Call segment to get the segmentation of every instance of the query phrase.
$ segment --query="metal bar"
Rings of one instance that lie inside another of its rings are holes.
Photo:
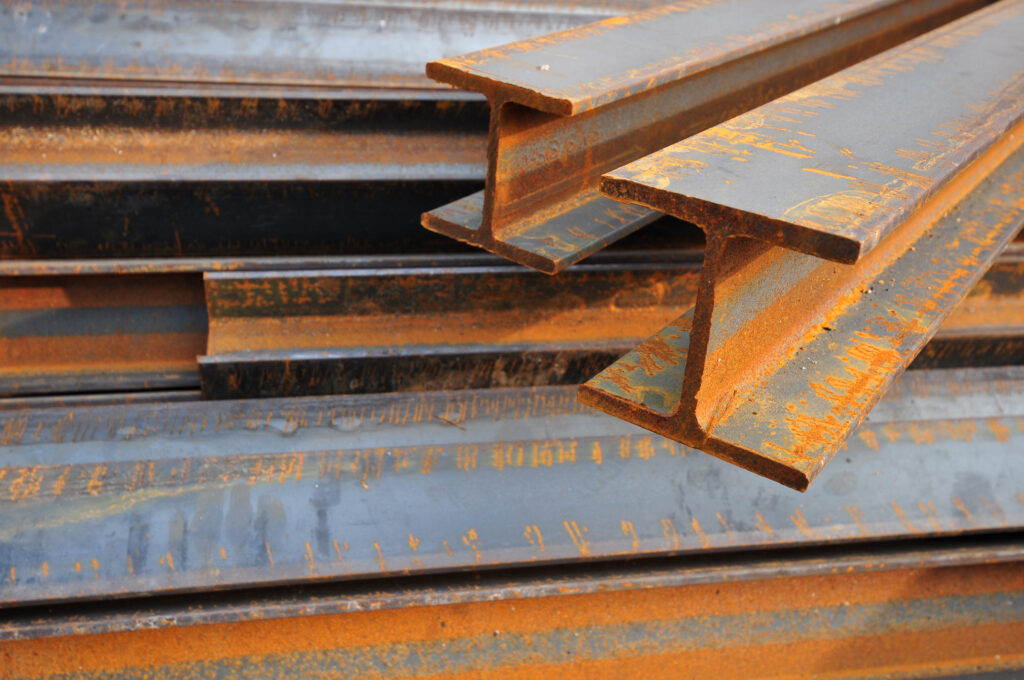
[[[231,1],[149,0],[127,4],[109,0],[70,4],[46,0],[30,3],[8,0],[0,2],[0,76],[4,77],[0,89],[15,90],[25,81],[36,92],[50,82],[65,95],[68,87],[83,86],[88,93],[119,94],[147,90],[154,94],[251,97],[346,97],[358,89],[396,88],[438,92],[442,88],[422,75],[422,64],[433,59],[578,25],[599,19],[636,11],[655,4],[649,0],[619,0],[547,3],[542,6],[511,0],[468,3],[434,0],[381,4],[358,2]],[[460,96],[449,90],[443,97]]]
[[[454,266],[409,258],[406,267],[274,272],[210,272],[205,279],[210,331],[206,355],[198,358],[204,397],[219,399],[581,383],[648,338],[696,300],[702,249],[652,252],[598,254],[592,262],[575,266],[555,278],[510,265],[498,266],[484,256]],[[946,320],[916,362],[918,367],[1001,365],[1024,361],[1024,250],[1012,245]]]
[[[286,258],[152,262],[111,260],[76,263],[45,261],[3,263],[0,270],[31,274],[0,277],[0,396],[195,387],[202,383],[206,398],[267,397],[581,383],[639,343],[695,300],[702,250],[605,252],[554,280],[484,254],[417,256]],[[954,312],[915,362],[917,368],[1024,363],[1024,248],[1012,245]],[[275,267],[300,266],[304,271],[261,273],[257,276],[210,274],[204,295],[201,271]],[[208,333],[207,303],[213,316],[212,333]]]
[[[487,104],[480,102],[386,100],[382,101],[228,98],[68,96],[64,93],[49,95],[0,95],[0,110],[5,111],[0,124],[0,182],[31,182],[252,181],[481,181],[485,174]]]
[[[320,256],[324,253],[351,255],[382,253],[415,253],[452,252],[452,242],[415,227],[416,216],[442,197],[453,197],[479,186],[475,181],[307,181],[297,178],[291,181],[237,181],[13,182],[0,185],[0,269],[14,264],[3,260],[29,260],[35,270],[57,271],[59,264],[40,265],[43,259],[210,258],[243,259],[252,256]]]
[[[1024,459],[1015,455],[1024,434],[1024,369],[1001,368],[908,373],[810,494],[802,495],[577,404],[572,387],[222,402],[52,407],[0,412],[0,513],[0,605],[70,600],[517,565],[956,534],[1024,527]],[[608,502],[609,496],[630,500],[624,505]]]
[[[900,371],[906,367],[1024,222],[1024,42],[1024,1],[1006,0],[609,174],[601,185],[611,195],[658,208],[703,225],[709,238],[696,307],[582,387],[579,397],[589,404],[792,487],[805,490]]]
[[[743,577],[743,566],[722,569],[710,583],[687,583],[685,566],[660,574],[626,574],[598,580],[584,575],[560,581],[563,591],[542,595],[551,585],[539,579],[507,587],[491,586],[492,600],[446,603],[451,593],[425,587],[404,597],[386,589],[360,598],[371,610],[328,614],[305,608],[282,619],[263,599],[249,600],[244,620],[189,626],[172,619],[154,629],[90,635],[91,619],[79,617],[75,635],[0,642],[0,659],[10,680],[51,677],[75,679],[232,677],[242,673],[248,678],[311,677],[448,677],[452,678],[593,677],[765,677],[768,672],[791,678],[850,677],[1008,678],[1024,666],[1019,642],[1024,632],[1024,562],[946,566],[926,553],[878,555],[896,562],[890,569],[865,573],[840,560],[823,560],[832,573]],[[799,558],[776,565],[780,572],[800,570]],[[191,612],[180,608],[186,622]]]
[[[552,274],[654,220],[659,213],[642,207],[623,205],[600,195],[597,184],[601,174],[732,117],[984,5],[981,1],[931,0],[909,3],[892,0],[799,0],[782,3],[767,3],[754,0],[726,0],[708,3],[683,2],[535,39],[430,63],[426,73],[436,79],[486,94],[492,104],[486,190],[424,214],[422,224],[429,229]]]
[[[988,565],[1024,560],[1024,543],[1018,533],[1003,533],[933,539],[789,550],[717,553],[702,555],[572,564],[476,572],[471,580],[458,573],[366,581],[311,583],[255,590],[214,592],[84,603],[55,604],[7,610],[0,624],[0,641],[119,632],[185,626],[398,609],[402,608],[573,596],[605,592],[643,591],[657,588],[857,573],[862,575],[907,568],[937,568]]]

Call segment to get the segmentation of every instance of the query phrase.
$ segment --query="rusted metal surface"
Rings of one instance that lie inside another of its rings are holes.
[[[572,387],[222,402],[22,408],[0,413],[3,461],[0,471],[0,601],[3,605],[246,586],[627,557],[1001,531],[1024,525],[1023,460],[1015,455],[1024,433],[1024,382],[1021,368],[921,371],[906,375],[810,493],[802,495],[577,404]],[[629,503],[607,503],[611,495]]]
[[[1024,42],[1024,2],[1008,0],[937,30],[609,174],[601,185],[607,193],[691,220],[706,228],[708,244],[696,306],[580,389],[580,398],[589,404],[792,487],[805,489],[900,371],[905,368],[1024,222]]]
[[[610,580],[590,593],[584,576],[560,593],[533,597],[419,606],[261,620],[1,642],[0,659],[8,678],[228,678],[325,677],[337,675],[368,677],[530,678],[557,675],[568,678],[619,677],[681,678],[962,677],[995,680],[1024,667],[1020,644],[1024,629],[1024,562],[946,566],[904,563],[884,571],[838,570],[834,573],[677,585],[670,574],[639,586],[627,576]],[[254,617],[262,615],[261,601],[249,605]],[[386,590],[373,599],[387,601]]]
[[[203,390],[207,398],[240,398],[581,383],[660,329],[696,300],[702,249],[601,254],[552,278],[520,267],[498,265],[486,255],[451,258],[404,258],[400,261],[353,259],[349,268],[269,272],[216,272],[205,275],[211,329],[206,355],[199,359]],[[917,360],[918,368],[1018,364],[1024,356],[1024,250],[1013,245],[951,314]]]
[[[475,572],[470,580],[460,573],[434,574],[390,580],[308,583],[256,590],[208,592],[139,599],[117,599],[88,603],[51,604],[7,609],[0,625],[0,641],[165,628],[171,627],[345,613],[608,592],[836,574],[869,573],[899,569],[988,565],[1022,561],[1024,542],[1017,533],[1001,533],[836,546],[824,550],[720,551],[696,555],[594,562]]]
[[[521,268],[500,265],[478,266],[253,273],[239,276],[212,272],[206,276],[207,301],[212,323],[206,356],[199,358],[204,395],[218,398],[571,384],[580,383],[635,343],[635,329],[657,328],[695,294],[700,250],[653,254],[623,254],[603,258],[602,265],[576,267],[558,281]],[[608,326],[607,315],[616,314],[618,323]]]
[[[198,96],[349,98],[364,90],[377,97],[381,88],[409,90],[401,96],[462,96],[423,77],[422,64],[433,59],[567,28],[652,6],[651,0],[597,0],[540,4],[518,0],[494,0],[468,3],[439,0],[421,0],[383,5],[367,2],[267,2],[167,0],[148,0],[126,4],[109,0],[81,2],[4,0],[0,5],[0,91],[114,94],[136,93]]]
[[[443,196],[456,196],[479,185],[475,182],[443,181],[366,182],[362,181],[295,181],[248,181],[15,182],[0,184],[0,272],[58,272],[61,266],[52,259],[92,260],[72,267],[105,269],[96,259],[157,258],[215,258],[237,260],[251,257],[344,255],[452,252],[453,242],[416,227],[417,214]],[[166,262],[152,265],[155,269],[165,268]],[[16,260],[32,261],[22,266],[16,265]]]
[[[163,274],[159,275],[30,277],[0,277],[0,395],[150,389],[193,387],[199,385],[196,358],[206,348],[207,318],[199,274]]]
[[[113,97],[32,94],[0,96],[0,152],[4,156],[0,179],[14,182],[255,181],[313,180],[328,181],[480,181],[485,175],[486,106],[483,102],[318,100],[261,98]]]
[[[0,260],[68,258],[188,257],[408,252],[450,250],[448,240],[424,235],[415,225],[424,208],[477,188],[485,173],[486,104],[479,102],[448,102],[76,96],[0,95],[0,234]]]
[[[197,387],[201,376],[206,398],[264,397],[580,383],[656,331],[694,301],[702,253],[700,249],[606,253],[553,279],[482,254],[384,257],[260,258],[231,260],[169,261],[9,262],[0,269],[26,275],[0,277],[5,309],[0,309],[0,395],[60,394],[74,392]],[[917,368],[1024,363],[1024,250],[1012,245],[954,312],[915,362]],[[239,274],[209,276],[204,300],[202,270],[234,270]],[[284,267],[252,277],[251,268]],[[213,318],[208,335],[207,303]],[[43,275],[26,265],[57,273]]]
[[[979,2],[940,0],[908,3],[885,0],[759,2],[755,0],[726,0],[718,2],[683,2],[539,38],[429,63],[426,74],[436,79],[486,94],[492,104],[486,190],[424,214],[423,225],[427,228],[552,274],[654,220],[659,213],[643,207],[622,205],[600,195],[597,184],[601,174],[725,120],[983,5]]]

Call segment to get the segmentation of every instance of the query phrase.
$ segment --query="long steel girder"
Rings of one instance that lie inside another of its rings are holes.
[[[0,264],[0,295],[0,396],[201,387],[205,397],[222,399],[581,383],[657,331],[695,301],[703,250],[695,249],[601,253],[553,278],[484,254],[418,256],[145,260],[17,261]],[[1024,243],[1006,250],[915,360],[915,367],[1004,365],[1024,362]]]
[[[476,101],[418,101],[412,98],[386,99],[378,93],[346,99],[298,99],[211,97],[152,97],[130,92],[120,96],[0,94],[0,153],[4,157],[0,169],[6,222],[14,221],[19,202],[33,202],[8,183],[44,185],[83,183],[193,182],[197,184],[218,182],[433,181],[479,181],[485,174],[487,105]],[[212,187],[207,209],[221,202]],[[26,232],[23,238],[30,239],[32,230],[13,224]],[[12,248],[4,246],[0,254],[7,255]],[[98,199],[110,203],[114,195]]]
[[[703,250],[678,250],[602,253],[553,277],[480,254],[455,258],[403,258],[391,266],[259,272],[210,272],[204,277],[210,328],[206,354],[198,358],[203,394],[209,398],[241,398],[422,390],[580,384],[656,332],[696,300]],[[1014,243],[951,314],[914,364],[918,367],[1005,365],[1024,361],[1024,248]],[[365,261],[351,258],[354,267]]]
[[[753,0],[724,0],[708,3],[683,2],[567,31],[427,64],[429,77],[487,94],[491,107],[486,189],[422,215],[424,227],[552,274],[656,219],[659,213],[643,207],[623,205],[600,195],[598,183],[601,174],[748,110],[979,7],[985,3],[960,0],[928,0],[910,3],[893,0],[799,0],[782,3]]]
[[[585,385],[579,391],[584,402],[797,489],[806,488],[893,380],[909,363],[1024,223],[1024,1],[1006,0],[606,175],[601,187],[611,196],[659,209],[701,225],[709,239],[695,307]]]
[[[1024,371],[1017,368],[915,371],[905,375],[810,492],[800,494],[578,404],[572,387],[214,402],[59,404],[0,411],[0,607],[72,600],[496,567],[727,550],[784,547],[1012,530],[1024,526],[1024,458],[1016,454],[1024,437]]]
[[[211,594],[28,611],[0,623],[0,666],[9,680],[64,678],[70,680],[226,678],[339,677],[481,679],[635,677],[672,679],[700,677],[816,679],[826,677],[1011,680],[1024,668],[1024,575],[1021,540],[990,538],[985,541],[929,541],[834,551],[827,555],[728,555],[716,561],[664,560],[581,568],[476,575],[471,579],[406,579],[390,583],[331,584],[284,591]]]
[[[468,4],[449,0],[418,0],[385,4],[345,0],[327,3],[272,0],[255,3],[235,0],[144,0],[127,4],[107,0],[68,4],[49,0],[29,3],[2,0],[0,12],[0,91],[39,94],[134,95],[343,99],[400,90],[399,97],[475,97],[468,93],[455,93],[423,76],[422,65],[432,59],[580,25],[600,19],[635,12],[655,4],[653,0],[586,0],[527,7],[515,0]]]

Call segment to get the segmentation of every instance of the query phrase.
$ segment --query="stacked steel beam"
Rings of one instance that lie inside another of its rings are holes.
[[[411,2],[393,6],[279,2],[9,3],[0,4],[0,197],[0,455],[0,677],[467,676],[947,677],[1022,669],[1024,480],[1018,453],[1024,433],[1024,249],[1010,242],[1024,219],[1018,159],[1024,2],[851,0],[721,1],[658,6],[639,0],[558,5]],[[760,444],[815,411],[814,396],[835,402],[841,347],[879,331],[874,313],[901,342],[809,448]],[[827,180],[873,195],[853,208]],[[800,489],[802,494],[704,454],[704,450]],[[540,273],[458,244],[445,234],[546,272]],[[900,186],[873,181],[882,160]],[[820,223],[843,208],[857,219]]]

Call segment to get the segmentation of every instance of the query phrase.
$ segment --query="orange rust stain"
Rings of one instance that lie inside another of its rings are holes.
[[[661,521],[663,532],[666,539],[668,548],[672,550],[679,550],[680,541],[678,533],[671,519],[663,518]]]
[[[586,556],[590,554],[589,541],[585,538],[584,534],[588,533],[588,529],[585,525],[581,530],[575,521],[565,520],[563,524],[573,543],[581,556]]]
[[[891,501],[891,505],[898,519],[905,529],[906,529],[912,533],[921,533],[921,530],[912,524],[900,506],[895,501]]]
[[[995,499],[988,499],[982,495],[981,499],[983,504],[992,516],[1004,526],[1008,525],[1007,524],[1004,510]]]
[[[265,551],[267,555],[270,567],[274,569],[274,560],[272,552],[268,541],[265,541]]]
[[[997,419],[993,418],[987,421],[989,428],[995,436],[998,442],[1002,443],[1010,440],[1011,436],[1009,428]]]
[[[638,537],[632,522],[627,520],[621,520],[621,530],[624,536],[631,539],[631,552],[635,553],[638,551],[639,543]]]
[[[527,525],[523,533],[524,536],[529,543],[537,548],[537,552],[541,553],[545,552],[544,540],[541,531],[537,525]]]
[[[803,535],[809,538],[815,538],[817,534],[810,526],[807,520],[798,507],[790,517],[793,523]]]
[[[694,517],[691,522],[691,526],[701,542],[701,547],[705,549],[710,548],[710,539],[706,533],[705,533],[696,517]]]
[[[875,451],[879,451],[879,446],[877,436],[873,431],[865,429],[861,429],[858,434],[861,440],[870,448]]]
[[[918,507],[929,520],[936,531],[941,531],[941,526],[938,520],[938,512],[933,503],[932,502],[924,503],[919,501]]]
[[[93,470],[93,472],[88,482],[86,490],[90,495],[98,495],[101,490],[102,490],[104,483],[102,478],[106,475],[107,470],[107,466],[103,465],[98,465]]]
[[[306,560],[309,567],[311,573],[315,571],[315,560],[311,546],[307,540],[305,543],[305,553],[304,557]]]
[[[25,217],[18,200],[14,194],[7,192],[0,192],[0,197],[8,223],[13,231],[19,252],[33,256],[37,251],[37,247],[32,239],[26,224]],[[38,156],[32,163],[38,162]]]
[[[954,505],[964,516],[968,522],[973,521],[972,515],[964,503],[960,498],[954,497],[952,501]]]
[[[72,466],[68,465],[54,483],[53,492],[55,498],[60,496],[66,483],[69,472],[70,473]]]

